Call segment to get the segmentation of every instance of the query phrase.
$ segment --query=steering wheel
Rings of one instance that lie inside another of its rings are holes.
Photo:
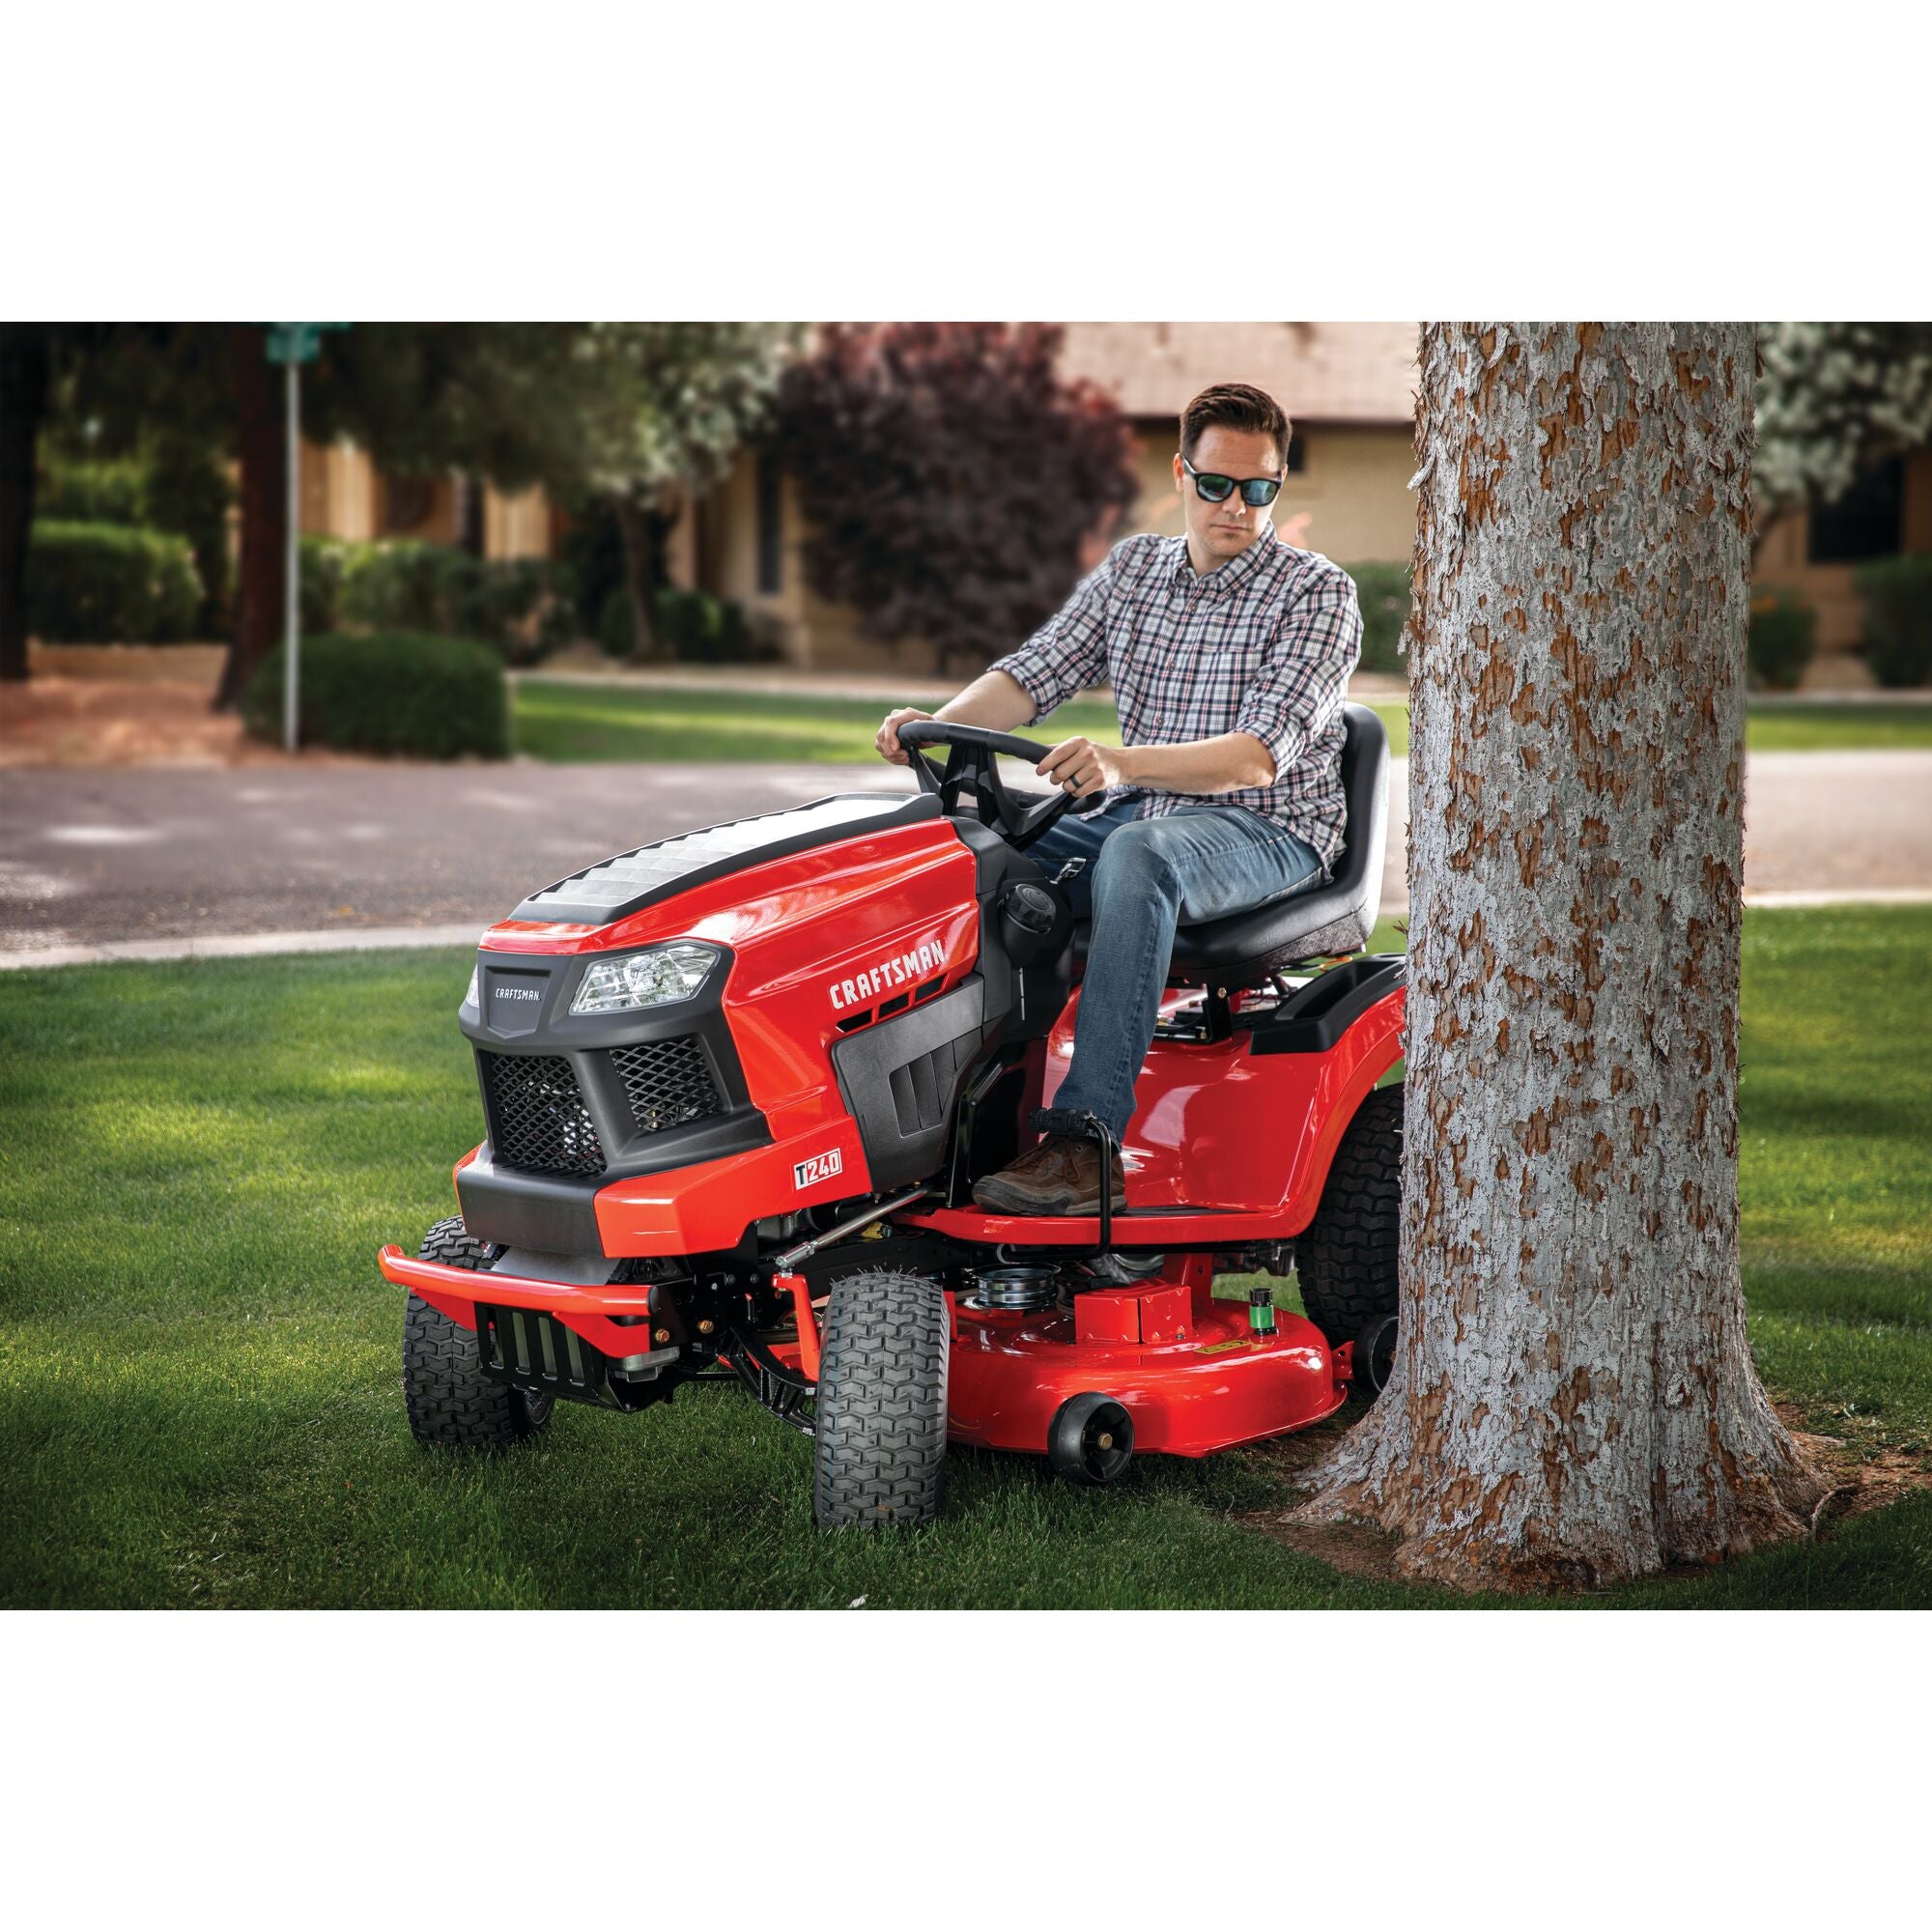
[[[1033,804],[1025,803],[1007,788],[997,769],[998,755],[1021,758],[1037,767],[1052,748],[1029,740],[962,724],[917,720],[898,726],[897,739],[912,753],[911,762],[922,790],[938,797],[946,813],[955,813],[970,797],[981,821],[1018,850],[1026,848],[1057,822],[1074,802],[1074,795],[1065,790]],[[949,747],[945,770],[941,775],[918,748],[929,745]]]

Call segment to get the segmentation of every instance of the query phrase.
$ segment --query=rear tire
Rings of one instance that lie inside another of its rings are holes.
[[[411,1430],[419,1442],[439,1446],[500,1449],[526,1440],[548,1423],[554,1403],[549,1395],[530,1395],[485,1377],[480,1370],[476,1335],[411,1293],[406,1305],[402,1356],[404,1390]],[[437,1223],[425,1236],[418,1258],[451,1266],[482,1270],[489,1266],[489,1247],[468,1235],[459,1216]]]
[[[1372,1092],[1355,1114],[1336,1152],[1317,1214],[1295,1245],[1295,1264],[1304,1309],[1332,1347],[1348,1342],[1361,1343],[1398,1316],[1404,1090],[1400,1084]],[[1365,1372],[1357,1376],[1353,1391],[1372,1400],[1376,1392]]]
[[[814,1514],[820,1527],[920,1524],[938,1515],[946,1443],[949,1345],[946,1304],[938,1282],[916,1275],[876,1268],[845,1276],[834,1283],[827,1312],[814,1419]]]

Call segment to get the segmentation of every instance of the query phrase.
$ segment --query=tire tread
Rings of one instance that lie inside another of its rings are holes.
[[[946,1445],[948,1322],[944,1294],[936,1280],[875,1268],[841,1277],[835,1283],[827,1314],[815,1416],[813,1510],[821,1527],[877,1524],[911,1525],[927,1521],[938,1514]]]
[[[475,1334],[411,1293],[406,1305],[402,1351],[403,1385],[411,1430],[418,1441],[428,1445],[475,1448],[505,1448],[527,1439],[548,1422],[553,1399],[546,1395],[532,1396],[482,1375]],[[459,1216],[437,1223],[424,1238],[418,1258],[456,1267],[485,1269],[490,1262],[489,1246],[468,1235]]]
[[[1398,1313],[1404,1094],[1400,1084],[1372,1091],[1357,1110],[1337,1150],[1315,1218],[1296,1243],[1295,1261],[1304,1310],[1332,1346],[1360,1339],[1370,1326]]]

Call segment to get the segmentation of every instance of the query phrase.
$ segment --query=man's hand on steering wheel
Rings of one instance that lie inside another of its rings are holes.
[[[1037,774],[1046,778],[1071,798],[1093,797],[1111,786],[1125,783],[1124,753],[1121,748],[1098,743],[1084,737],[1074,737],[1056,745],[1036,768]]]
[[[914,721],[930,721],[934,714],[913,707],[899,707],[888,714],[875,737],[875,747],[881,756],[887,760],[903,766],[909,764],[912,754],[898,743],[897,729],[900,724]]]

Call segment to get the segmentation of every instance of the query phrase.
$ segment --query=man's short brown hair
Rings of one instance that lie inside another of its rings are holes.
[[[1218,426],[1268,435],[1275,443],[1281,465],[1287,462],[1293,427],[1287,414],[1268,393],[1246,384],[1216,384],[1197,394],[1184,408],[1179,418],[1179,445],[1182,456],[1191,462],[1200,438],[1209,427]]]

